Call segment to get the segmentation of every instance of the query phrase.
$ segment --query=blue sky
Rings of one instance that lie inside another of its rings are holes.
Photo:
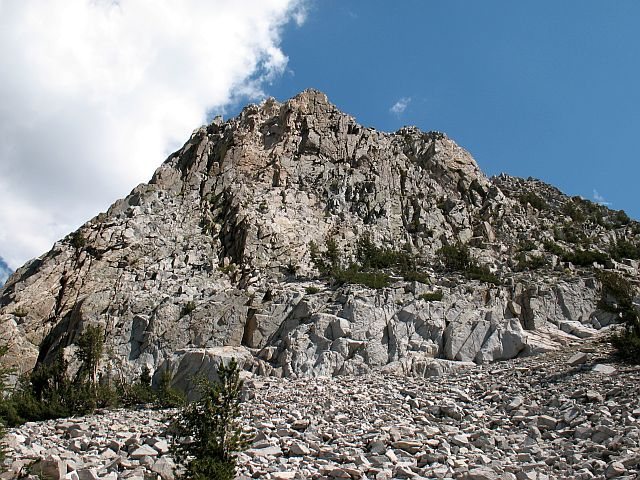
[[[595,1],[576,0],[523,2],[510,0],[460,1],[347,1],[327,0],[310,3],[305,24],[286,28],[280,48],[289,56],[288,71],[265,90],[278,99],[289,98],[304,88],[314,87],[324,91],[339,108],[355,116],[361,124],[392,132],[404,125],[416,125],[423,130],[441,130],[471,152],[487,175],[504,172],[523,177],[533,176],[557,186],[566,193],[609,202],[611,208],[622,209],[636,219],[640,218],[638,183],[640,176],[640,154],[636,143],[640,137],[640,0]],[[389,108],[404,98],[407,107],[402,112],[392,113]]]

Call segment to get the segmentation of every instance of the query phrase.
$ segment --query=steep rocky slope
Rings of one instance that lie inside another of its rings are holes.
[[[597,308],[603,292],[596,272],[606,267],[634,280],[639,272],[636,257],[639,225],[624,214],[564,194],[544,183],[505,176],[487,179],[471,156],[442,133],[405,128],[391,134],[366,128],[328,102],[324,93],[308,90],[281,104],[272,99],[246,107],[238,117],[225,122],[220,119],[195,131],[184,147],[169,157],[150,180],[54,246],[51,251],[21,267],[0,291],[1,337],[12,346],[9,359],[23,371],[51,358],[61,349],[71,356],[75,341],[88,323],[103,326],[109,358],[103,363],[103,374],[135,377],[145,366],[157,373],[167,368],[180,373],[175,380],[184,387],[192,373],[213,370],[220,356],[236,355],[247,370],[278,376],[357,374],[380,368],[422,375],[453,368],[447,360],[485,362],[554,349],[577,336],[585,337],[617,320],[615,314]],[[365,238],[374,254],[391,252],[411,262],[409,271],[390,264],[378,272],[391,280],[384,288],[374,289],[355,283],[341,285],[318,271],[318,256],[331,257],[335,271],[357,260]],[[440,250],[444,245],[458,250],[468,248],[477,270],[456,273]]]

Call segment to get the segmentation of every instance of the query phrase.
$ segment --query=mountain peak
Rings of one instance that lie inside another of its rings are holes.
[[[604,268],[633,280],[639,271],[636,256],[640,226],[620,213],[568,196],[541,183],[505,176],[488,179],[469,153],[441,132],[423,132],[411,126],[390,134],[364,127],[331,104],[324,93],[310,89],[283,103],[270,99],[247,107],[235,118],[201,127],[157,169],[151,180],[59,242],[36,262],[23,267],[0,292],[0,317],[22,371],[55,358],[57,352],[71,347],[87,324],[103,326],[108,349],[114,354],[105,367],[132,378],[147,368],[154,372],[207,369],[202,360],[233,354],[242,360],[244,368],[258,373],[285,376],[356,374],[383,368],[420,375],[426,362],[444,368],[441,360],[494,361],[556,348],[572,336],[588,336],[617,319],[599,307],[603,289],[595,274]]]

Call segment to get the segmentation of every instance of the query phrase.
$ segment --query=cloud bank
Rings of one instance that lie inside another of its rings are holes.
[[[304,19],[302,0],[83,0],[38,0],[22,1],[0,0],[0,55],[3,64],[0,91],[0,252],[13,269],[47,250],[57,240],[149,178],[166,156],[186,140],[193,129],[206,122],[207,112],[218,111],[242,97],[260,98],[263,84],[283,72],[288,60],[280,48],[281,30],[290,20],[300,25]]]

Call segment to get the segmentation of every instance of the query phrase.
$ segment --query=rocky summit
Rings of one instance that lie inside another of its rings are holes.
[[[245,108],[238,117],[224,122],[219,118],[193,132],[188,142],[161,165],[149,181],[54,245],[53,249],[17,270],[0,291],[0,340],[11,348],[5,360],[22,373],[51,360],[61,351],[72,361],[77,339],[88,325],[102,326],[107,354],[100,366],[101,377],[135,379],[147,367],[157,381],[162,372],[172,372],[174,386],[189,390],[193,374],[213,375],[221,358],[236,357],[244,370],[260,375],[287,378],[368,375],[453,375],[460,368],[555,350],[619,321],[600,273],[613,272],[637,283],[639,224],[620,212],[565,194],[539,181],[501,175],[492,179],[484,175],[471,155],[444,134],[407,128],[388,134],[361,125],[331,104],[323,93],[310,89],[283,103],[271,99]],[[479,439],[460,436],[458,450]],[[325,380],[339,390],[344,380]],[[300,388],[304,383],[283,384]],[[543,436],[546,425],[537,426]]]
[[[249,376],[244,386],[243,423],[253,435],[252,446],[239,456],[238,479],[409,479],[526,480],[581,479],[636,479],[640,470],[640,369],[615,362],[601,337],[573,341],[561,351],[490,364],[468,364],[443,377],[402,377],[386,373],[297,379]],[[68,479],[149,479],[174,480],[176,474],[169,448],[173,440],[169,426],[175,411],[105,411],[92,416],[25,424],[7,434],[9,471],[0,478],[13,479],[29,468],[33,478]]]

